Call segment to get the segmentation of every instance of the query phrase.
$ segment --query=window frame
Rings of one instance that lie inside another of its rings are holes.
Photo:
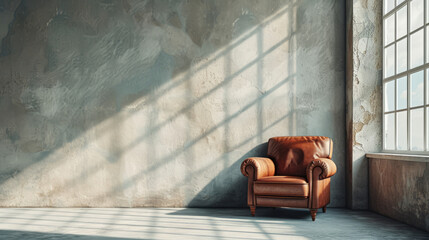
[[[396,5],[397,0],[395,0],[395,7],[385,14],[386,0],[383,0],[382,17],[382,64],[383,68],[382,73],[382,143],[382,151],[388,153],[421,154],[427,155],[429,152],[428,140],[429,136],[427,122],[429,106],[429,102],[427,98],[428,90],[429,59],[427,59],[427,48],[429,47],[427,43],[427,34],[429,26],[427,22],[428,8],[429,0],[423,0],[423,25],[411,31],[410,3],[415,0],[405,0],[398,5]],[[415,109],[423,109],[423,151],[419,151],[411,150],[411,110]],[[411,48],[410,43],[410,39],[411,35],[420,31],[423,30],[423,64],[413,68],[411,68],[410,57],[410,52]],[[422,71],[423,71],[423,105],[414,107],[410,107],[411,103],[411,82],[410,75]],[[397,118],[398,112],[403,112],[407,112],[407,150],[398,150],[398,129]],[[407,69],[399,74],[397,72],[398,59],[397,58],[397,43],[406,38],[407,46]],[[403,77],[406,77],[407,83],[407,107],[399,110],[397,108],[397,80]],[[386,149],[385,128],[386,128],[385,119],[386,115],[394,113],[394,150],[390,149]],[[405,6],[407,6],[407,33],[403,36],[397,39],[397,18],[396,13]],[[394,51],[394,75],[385,78],[386,71],[385,64],[385,49],[393,45]],[[385,111],[386,105],[386,93],[385,84],[392,81],[394,82],[394,111]],[[388,44],[385,45],[385,20],[392,15],[394,16],[394,40]]]

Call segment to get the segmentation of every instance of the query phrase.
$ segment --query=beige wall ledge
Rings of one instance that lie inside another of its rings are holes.
[[[395,153],[367,153],[366,156],[368,158],[384,159],[391,160],[407,161],[418,162],[429,162],[429,155],[415,155],[411,154]]]

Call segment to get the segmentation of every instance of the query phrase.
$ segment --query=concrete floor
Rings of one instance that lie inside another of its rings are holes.
[[[327,213],[318,212],[316,221],[312,222],[308,211],[304,210],[277,208],[257,208],[257,217],[250,217],[249,209],[223,209],[143,208],[31,208],[22,209],[0,208],[0,239],[147,239],[312,239],[316,238],[321,239],[429,239],[429,233],[414,228],[371,212],[363,211],[352,211],[344,209],[328,209]]]

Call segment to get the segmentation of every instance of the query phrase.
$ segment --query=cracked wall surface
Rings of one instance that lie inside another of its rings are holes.
[[[382,84],[381,86],[382,77],[382,1],[370,0],[349,0],[347,3],[347,14],[346,18],[347,26],[347,51],[347,65],[346,69],[347,87],[347,111],[346,115],[347,141],[347,197],[348,207],[356,209],[368,209],[368,165],[365,154],[371,152],[379,152],[382,148]]]
[[[85,206],[112,207],[164,207],[200,206],[237,207],[246,205],[246,178],[241,175],[239,166],[246,157],[265,155],[267,139],[274,136],[301,135],[322,135],[334,139],[334,160],[339,170],[331,182],[331,207],[345,206],[345,148],[344,5],[342,1],[279,0],[261,1],[166,1],[100,0],[96,1],[36,0],[28,1],[0,0],[0,207],[38,206],[66,207]],[[370,114],[374,111],[369,103],[365,107]]]

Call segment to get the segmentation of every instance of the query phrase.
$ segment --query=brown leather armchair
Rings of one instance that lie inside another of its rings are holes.
[[[333,142],[330,138],[319,136],[303,136],[301,137],[274,137],[269,139],[268,144],[268,158],[254,157],[244,160],[241,166],[241,171],[243,175],[248,177],[248,188],[247,201],[253,217],[255,213],[256,206],[275,207],[309,208],[313,222],[315,220],[317,209],[323,208],[323,212],[326,212],[326,207],[330,202],[330,177],[336,173],[336,165],[332,160]]]

